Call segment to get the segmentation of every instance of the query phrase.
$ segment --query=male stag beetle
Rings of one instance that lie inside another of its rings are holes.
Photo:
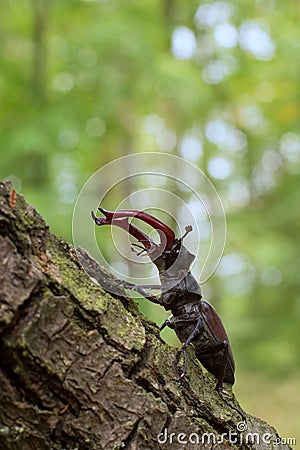
[[[233,355],[225,329],[220,318],[211,304],[202,299],[200,287],[190,270],[190,266],[195,257],[182,243],[185,236],[192,230],[191,226],[186,226],[186,232],[182,238],[176,238],[172,229],[156,218],[146,212],[135,210],[124,210],[110,211],[100,208],[98,209],[105,217],[96,217],[92,211],[92,217],[96,225],[114,225],[124,229],[131,235],[138,240],[141,250],[139,254],[145,253],[158,268],[161,286],[154,286],[136,285],[124,282],[124,287],[136,291],[149,300],[164,307],[168,311],[172,313],[161,326],[160,330],[167,326],[173,329],[183,344],[180,352],[183,354],[184,364],[179,380],[184,377],[186,369],[186,350],[190,342],[194,344],[196,356],[204,367],[217,378],[216,390],[225,403],[240,414],[245,421],[245,416],[241,409],[229,403],[223,396],[223,382],[233,385],[235,380],[234,375],[235,367]],[[160,244],[154,243],[151,238],[127,220],[130,216],[141,220],[153,227],[160,234]],[[153,296],[149,291],[158,288],[162,291],[160,297]]]

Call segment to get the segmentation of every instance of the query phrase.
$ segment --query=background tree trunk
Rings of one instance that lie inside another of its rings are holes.
[[[90,273],[94,281],[83,271],[73,248],[50,233],[42,217],[19,194],[14,205],[12,185],[0,183],[0,259],[1,263],[0,308],[1,357],[0,364],[0,450],[55,449],[148,449],[212,449],[288,449],[287,445],[263,442],[263,433],[270,440],[278,438],[276,431],[260,419],[247,415],[247,431],[241,434],[236,425],[242,421],[239,415],[224,404],[214,391],[215,381],[211,375],[203,373],[190,348],[187,375],[180,384],[175,379],[176,350],[169,347],[160,340],[158,328],[139,313],[135,304],[120,287],[117,296],[112,297],[95,282],[101,279],[103,284],[114,283],[113,277],[102,269],[82,250],[80,257],[90,260]],[[256,433],[253,444],[246,442],[247,433]],[[229,392],[230,402],[236,402],[233,395]],[[159,443],[157,437],[162,432]]]

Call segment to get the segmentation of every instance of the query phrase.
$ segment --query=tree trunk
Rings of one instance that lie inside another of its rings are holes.
[[[214,389],[215,380],[208,374],[203,373],[190,348],[187,375],[181,383],[176,381],[176,351],[162,342],[157,327],[138,312],[136,305],[120,286],[118,295],[112,297],[95,280],[106,286],[116,281],[82,250],[78,257],[90,262],[90,276],[81,268],[74,248],[50,233],[44,219],[18,194],[16,200],[10,183],[0,183],[0,259],[1,263],[0,308],[1,355],[0,366],[0,450],[54,449],[106,449],[209,449],[288,449],[287,445],[273,443],[279,437],[273,428],[258,418],[247,416],[247,431],[241,431],[241,418],[219,398]],[[233,394],[228,392],[228,401],[236,403]]]

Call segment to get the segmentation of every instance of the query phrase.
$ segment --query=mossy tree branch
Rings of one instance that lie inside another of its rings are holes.
[[[225,405],[214,391],[215,380],[208,374],[204,375],[190,348],[187,377],[179,384],[175,379],[176,350],[169,347],[161,341],[157,327],[140,314],[136,306],[121,287],[113,298],[83,271],[73,248],[50,233],[44,219],[18,194],[15,205],[12,199],[12,186],[8,183],[0,183],[0,259],[1,263],[0,308],[1,357],[0,366],[0,450],[55,449],[131,449],[217,449],[288,449],[287,445],[271,445],[262,441],[262,435],[268,432],[272,439],[278,438],[275,429],[259,419],[247,415],[248,433],[255,432],[259,438],[258,443],[230,442],[229,433],[238,433],[236,437],[247,436],[237,432],[237,423],[241,421],[239,415]],[[94,279],[101,278],[104,285],[115,283],[115,279],[90,259],[90,274]],[[166,444],[163,435],[158,442],[157,436],[166,429],[169,434]],[[90,258],[82,249],[81,257]],[[229,393],[231,402],[236,402],[233,395]],[[198,436],[201,444],[195,445]],[[215,447],[213,439],[219,442]]]

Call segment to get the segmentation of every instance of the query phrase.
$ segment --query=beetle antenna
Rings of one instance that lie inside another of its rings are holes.
[[[131,250],[137,254],[137,256],[141,256],[145,251],[145,255],[142,256],[146,256],[147,252],[147,249],[146,249],[141,245],[134,243],[131,246]],[[142,250],[138,251],[137,251],[134,247],[140,248]]]
[[[146,249],[141,245],[136,243],[132,243],[132,247],[136,247],[144,250]]]
[[[184,235],[181,237],[181,241],[182,240],[193,230],[192,225],[188,225],[185,227],[185,231]]]

